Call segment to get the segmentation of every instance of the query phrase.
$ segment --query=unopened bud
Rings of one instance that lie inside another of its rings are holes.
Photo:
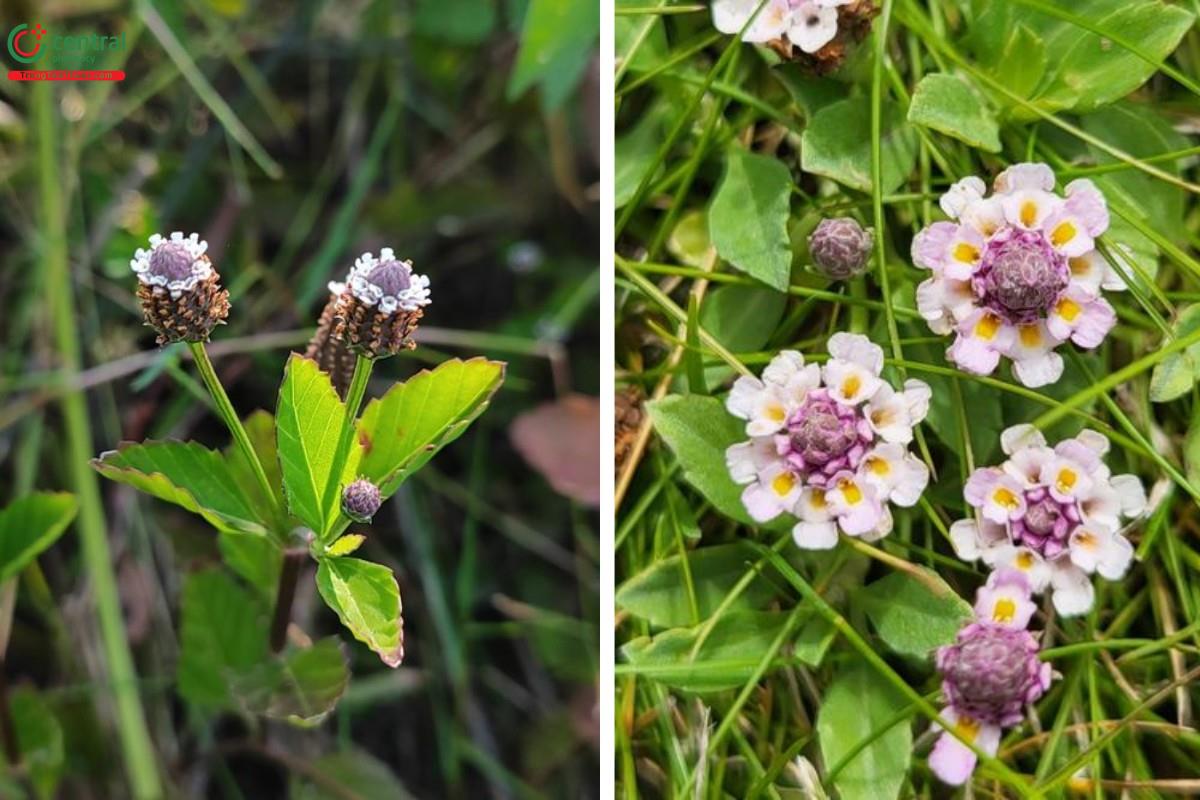
[[[871,230],[862,228],[856,220],[846,217],[822,220],[810,236],[808,242],[813,263],[820,273],[833,280],[846,280],[860,275],[865,271],[874,243],[874,236]]]
[[[382,502],[381,493],[377,486],[369,480],[360,478],[351,483],[344,489],[342,499],[342,509],[345,514],[354,521],[362,523],[369,522],[379,508]]]

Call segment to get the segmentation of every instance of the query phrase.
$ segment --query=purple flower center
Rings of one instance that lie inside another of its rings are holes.
[[[872,439],[871,430],[857,409],[842,405],[832,400],[825,389],[817,389],[808,394],[803,405],[791,415],[785,431],[776,438],[778,452],[787,459],[788,463],[812,484],[822,486],[839,471],[856,469]]]
[[[389,260],[381,263],[375,267],[365,276],[367,281],[382,290],[385,295],[395,296],[409,288],[411,280],[411,271],[406,264],[393,260]]]
[[[191,277],[192,271],[193,257],[185,246],[176,242],[167,241],[161,244],[151,252],[149,260],[149,272],[153,275],[166,278],[168,282],[182,281]]]
[[[1066,257],[1054,251],[1043,235],[1037,232],[1010,229],[997,235],[987,244],[980,268],[973,278],[973,288],[987,306],[1011,322],[1028,322],[1043,318],[1071,279]]]
[[[973,623],[960,631],[956,643],[938,651],[938,665],[943,677],[943,691],[955,709],[982,721],[994,724],[1010,724],[1014,717],[1019,719],[1022,707],[1040,696],[1043,690],[1038,678],[1041,668],[1037,655],[1039,647],[1036,640],[1027,631],[985,623]]]
[[[1043,486],[1025,492],[1026,510],[1023,516],[1010,525],[1014,543],[1025,546],[1046,558],[1052,558],[1066,550],[1069,536],[1082,519],[1075,502],[1061,503],[1054,499]]]

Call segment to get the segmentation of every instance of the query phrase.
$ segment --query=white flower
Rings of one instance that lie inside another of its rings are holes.
[[[805,53],[815,53],[835,38],[838,28],[838,13],[835,7],[817,2],[803,2],[793,9],[788,34],[788,39]]]
[[[141,284],[166,288],[173,299],[177,299],[185,292],[190,291],[213,274],[213,269],[206,255],[208,244],[195,233],[185,237],[182,232],[173,232],[168,239],[157,233],[149,237],[150,249],[139,248],[130,263]]]
[[[371,252],[366,252],[357,259],[349,274],[346,283],[356,298],[367,306],[377,307],[383,314],[392,314],[399,310],[413,311],[430,303],[429,277],[413,272],[412,262],[396,260],[393,248],[382,248],[377,259]]]

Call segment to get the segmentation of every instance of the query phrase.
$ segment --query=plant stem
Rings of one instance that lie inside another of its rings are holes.
[[[308,551],[303,548],[290,548],[285,551],[281,571],[270,632],[270,648],[273,653],[280,653],[287,641],[287,632],[300,571]]]
[[[238,415],[217,376],[204,344],[200,342],[189,342],[188,346],[204,382],[217,407],[219,413],[244,457],[250,465],[261,490],[276,513],[276,526],[280,524],[282,517],[275,489],[271,486],[261,462]]]
[[[350,385],[347,391],[344,418],[322,504],[324,510],[334,508],[337,495],[341,488],[341,480],[353,440],[358,415],[375,360],[358,354]],[[329,531],[335,529],[338,516],[336,511],[326,526],[326,530],[318,532],[322,543],[326,542],[326,537]]]
[[[63,394],[62,401],[67,450],[66,459],[72,484],[79,501],[78,527],[85,569],[96,607],[103,652],[108,671],[107,688],[115,706],[117,727],[132,796],[140,800],[156,800],[163,796],[156,758],[146,724],[142,704],[137,690],[138,681],[127,641],[97,478],[88,465],[94,451],[86,404],[81,393],[74,391]],[[46,294],[54,325],[56,344],[64,370],[72,376],[80,371],[82,360],[73,291],[73,281],[68,262],[65,216],[58,165],[54,94],[51,85],[40,81],[32,87],[32,102],[37,131],[42,248],[39,261],[45,272]]]
[[[6,758],[10,766],[18,765],[21,757],[19,743],[11,713],[6,668],[7,650],[16,598],[17,577],[7,579],[0,587],[0,736],[3,740],[3,746]]]

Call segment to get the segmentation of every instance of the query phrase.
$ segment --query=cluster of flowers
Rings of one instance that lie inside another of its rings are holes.
[[[1115,311],[1102,296],[1101,289],[1122,290],[1125,285],[1095,250],[1095,241],[1110,225],[1105,198],[1091,181],[1081,178],[1066,185],[1064,198],[1054,193],[1055,175],[1046,164],[1023,163],[1011,166],[995,178],[992,195],[985,197],[985,183],[974,175],[958,181],[939,201],[950,221],[933,222],[916,236],[911,249],[914,263],[933,272],[917,289],[918,310],[935,333],[957,335],[946,356],[963,370],[985,375],[994,372],[1002,355],[1012,360],[1015,377],[1026,386],[1037,387],[1055,383],[1063,373],[1063,358],[1054,350],[1068,339],[1085,349],[1098,346],[1115,323]]]
[[[1039,699],[1051,684],[1052,669],[1039,658],[1039,639],[1027,629],[1035,609],[1031,596],[1047,592],[1059,616],[1089,613],[1096,601],[1091,575],[1120,580],[1134,557],[1124,526],[1146,513],[1147,497],[1137,476],[1112,473],[1104,461],[1110,441],[1097,431],[1085,430],[1052,446],[1034,426],[1021,423],[1002,432],[1003,463],[974,470],[963,487],[964,500],[976,513],[950,527],[951,545],[960,559],[983,562],[992,572],[976,596],[975,619],[935,655],[946,706],[942,716],[947,725],[930,755],[930,767],[941,780],[959,786],[971,776],[978,752],[995,754],[1003,728],[1019,724],[1025,707]],[[1085,349],[1099,345],[1116,320],[1100,290],[1126,287],[1097,254],[1094,241],[1109,226],[1105,199],[1089,180],[1068,183],[1063,197],[1053,193],[1055,175],[1043,164],[1017,164],[997,176],[991,197],[978,177],[958,181],[940,201],[950,221],[932,223],[913,242],[913,261],[934,273],[918,290],[918,309],[935,332],[957,334],[946,355],[958,368],[980,374],[992,373],[1003,355],[1012,360],[1015,378],[1031,388],[1057,382],[1064,368],[1055,348],[1069,339]],[[914,426],[928,414],[930,387],[911,379],[898,391],[881,377],[883,351],[862,336],[838,332],[829,341],[830,360],[820,369],[792,350],[778,354],[759,377],[739,377],[727,400],[727,410],[745,421],[748,440],[729,447],[725,456],[732,479],[745,486],[741,500],[753,519],[764,523],[784,513],[797,518],[792,533],[797,545],[814,550],[835,547],[840,533],[870,540],[885,536],[893,526],[888,503],[909,507],[918,501],[930,477],[925,464],[908,452]],[[816,269],[833,280],[853,279],[866,268],[872,238],[851,219],[824,220],[808,242]]]

